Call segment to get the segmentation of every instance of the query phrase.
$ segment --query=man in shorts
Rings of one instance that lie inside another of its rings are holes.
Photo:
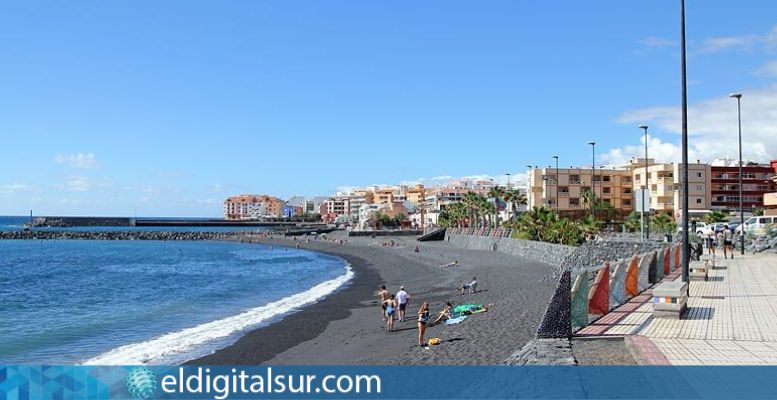
[[[401,322],[405,320],[405,315],[407,306],[409,303],[410,297],[405,290],[404,286],[400,286],[400,290],[397,292],[395,297],[397,301],[398,305],[398,309],[399,321]]]
[[[386,311],[386,300],[390,300],[391,296],[390,292],[387,290],[385,285],[382,285],[378,294],[379,299],[379,303],[381,307],[381,314],[383,321],[387,320]]]

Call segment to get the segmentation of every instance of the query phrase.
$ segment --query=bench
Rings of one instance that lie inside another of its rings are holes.
[[[692,261],[689,266],[689,277],[691,281],[706,281],[708,278],[708,273],[711,268],[709,260],[704,261]]]

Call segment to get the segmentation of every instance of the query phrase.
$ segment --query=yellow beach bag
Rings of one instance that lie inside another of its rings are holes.
[[[429,338],[428,341],[428,345],[430,346],[434,345],[438,345],[441,343],[441,339],[439,338],[433,337],[435,338]]]

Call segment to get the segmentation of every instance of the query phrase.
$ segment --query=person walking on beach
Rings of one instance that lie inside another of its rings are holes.
[[[388,332],[393,332],[394,328],[394,316],[396,312],[397,306],[397,302],[393,293],[390,298],[384,302],[385,314],[387,319],[386,326]]]
[[[418,335],[418,345],[422,347],[424,346],[424,337],[429,319],[429,306],[428,302],[423,302],[421,306],[418,311],[418,324],[417,322],[419,332]]]
[[[400,290],[396,294],[396,298],[398,305],[398,311],[399,321],[402,322],[405,320],[406,309],[409,303],[410,297],[405,290],[404,286],[400,286]]]
[[[380,306],[381,304],[381,315],[384,321],[386,320],[386,304],[385,302],[391,298],[391,295],[388,290],[387,290],[385,285],[382,285],[380,291],[378,292],[379,302]]]

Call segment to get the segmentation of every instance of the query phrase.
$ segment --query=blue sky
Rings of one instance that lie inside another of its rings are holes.
[[[122,215],[173,216],[219,216],[223,197],[253,191],[281,196],[331,194],[339,187],[417,181],[446,176],[521,174],[527,164],[548,165],[556,153],[564,166],[589,164],[588,140],[596,140],[601,164],[616,164],[633,155],[641,145],[637,124],[650,124],[652,153],[664,162],[679,159],[679,1],[565,1],[418,2],[314,1],[25,2],[5,5],[0,17],[0,171],[0,214],[25,214],[31,208],[41,215]],[[688,5],[689,92],[692,157],[708,160],[734,154],[736,109],[727,93],[742,90],[745,156],[763,161],[777,157],[777,2],[767,1],[689,0]]]

